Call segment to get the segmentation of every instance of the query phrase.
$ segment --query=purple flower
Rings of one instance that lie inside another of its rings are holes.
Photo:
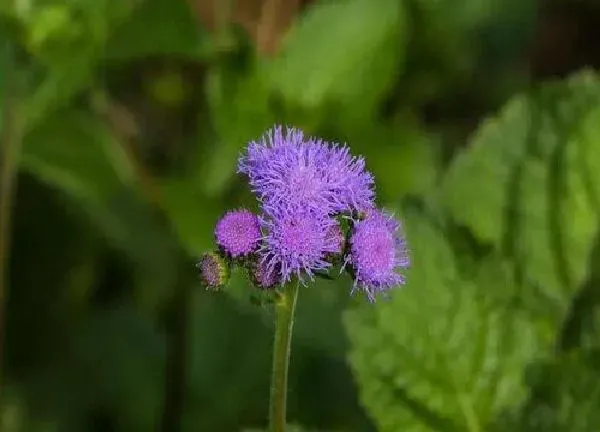
[[[260,226],[258,217],[253,213],[244,209],[240,209],[227,212],[217,223],[215,230],[215,236],[217,245],[226,253],[232,257],[238,257],[247,255],[257,249],[261,236]]]
[[[334,238],[326,235],[336,221],[326,216],[307,209],[298,209],[294,211],[280,209],[275,212],[268,214],[266,218],[261,221],[266,234],[263,240],[263,245],[260,250],[261,262],[268,271],[280,270],[282,281],[284,283],[290,280],[294,274],[302,281],[305,274],[312,279],[314,271],[327,269],[331,264],[326,261],[326,254],[336,251],[337,245]]]
[[[284,135],[279,125],[269,131],[260,141],[250,143],[247,153],[240,158],[238,171],[247,175],[251,188],[267,208],[293,207],[291,208],[305,207],[328,214],[367,210],[373,208],[374,196],[373,186],[374,180],[371,174],[366,171],[364,159],[350,155],[348,147],[312,139],[305,139],[303,132],[289,127]]]
[[[229,270],[229,266],[226,259],[214,252],[210,252],[203,255],[196,266],[200,271],[200,278],[203,284],[208,288],[215,289],[225,285],[229,278],[230,273]]]
[[[404,238],[400,230],[400,224],[394,218],[379,210],[367,212],[365,219],[356,221],[353,227],[350,239],[350,252],[345,261],[351,265],[355,280],[353,292],[357,289],[363,290],[370,301],[374,301],[377,293],[384,292],[395,286],[405,283],[405,278],[397,271],[408,268],[410,262]]]

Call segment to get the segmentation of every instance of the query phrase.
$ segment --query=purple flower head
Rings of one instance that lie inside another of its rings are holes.
[[[266,218],[261,221],[266,234],[263,240],[263,245],[260,250],[261,261],[270,272],[280,268],[282,283],[289,281],[294,274],[302,281],[305,274],[312,278],[314,271],[327,269],[331,264],[326,261],[326,254],[336,251],[337,245],[334,238],[327,236],[327,232],[336,221],[326,216],[307,209],[299,209],[294,211],[279,209],[278,211],[268,214]]]
[[[376,293],[384,292],[395,286],[405,283],[405,279],[398,271],[409,267],[410,263],[405,241],[400,229],[400,224],[394,218],[379,210],[374,210],[367,213],[364,219],[355,222],[350,239],[350,253],[345,261],[351,265],[355,281],[353,291],[360,289],[366,293],[370,301],[374,301]]]
[[[240,209],[227,212],[217,223],[215,230],[215,236],[217,245],[226,253],[232,257],[238,257],[247,255],[257,249],[261,236],[259,220],[255,214],[245,209]]]
[[[301,131],[287,128],[285,136],[279,126],[271,130],[258,142],[251,143],[248,147],[247,153],[240,158],[238,171],[247,175],[252,189],[267,208],[290,207],[307,207],[318,212],[332,214],[373,208],[374,194],[373,188],[374,180],[371,174],[366,171],[364,159],[352,156],[346,146],[332,145],[320,140],[306,139]]]
[[[196,266],[200,271],[200,278],[203,284],[208,288],[216,289],[223,286],[227,283],[230,274],[227,260],[215,252],[210,252],[203,255]]]

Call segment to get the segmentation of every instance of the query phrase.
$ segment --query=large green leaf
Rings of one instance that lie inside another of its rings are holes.
[[[583,169],[581,173],[585,187],[590,195],[590,200],[597,213],[600,214],[600,112],[600,106],[598,106],[582,119],[578,137],[580,143],[577,147],[579,160]]]
[[[529,316],[507,305],[503,307],[487,299],[474,281],[462,276],[457,269],[454,257],[443,233],[421,217],[412,216],[407,219],[408,242],[411,246],[414,268],[408,273],[408,286],[393,293],[391,300],[373,305],[362,305],[346,315],[347,331],[352,344],[350,360],[361,389],[362,400],[381,431],[480,431],[485,429],[498,413],[521,402],[527,394],[522,378],[524,368],[545,346]],[[495,292],[510,289],[510,276],[496,278],[484,289]]]
[[[572,352],[558,357],[554,359],[541,362],[530,368],[529,376],[533,388],[532,397],[522,410],[508,413],[500,417],[492,430],[502,432],[509,430],[516,432],[527,432],[531,431],[548,432],[587,432],[600,430],[600,371],[598,367],[598,352]]]
[[[468,148],[456,158],[446,177],[444,191],[449,209],[456,220],[471,229],[479,239],[492,244],[516,261],[523,280],[563,306],[577,290],[588,270],[587,259],[598,231],[598,210],[594,203],[595,187],[586,172],[594,172],[588,159],[598,152],[600,136],[597,124],[592,117],[600,105],[600,85],[595,75],[588,73],[580,73],[563,82],[547,84],[525,96],[518,96],[505,107],[497,118],[489,120],[478,130]]]
[[[312,6],[291,30],[284,43],[282,52],[273,65],[272,76],[273,87],[282,93],[289,102],[307,108],[315,108],[326,102],[354,103],[364,108],[372,106],[394,82],[402,62],[407,41],[407,20],[402,2],[394,0],[336,0],[328,2],[322,1]],[[353,106],[347,105],[347,110]]]

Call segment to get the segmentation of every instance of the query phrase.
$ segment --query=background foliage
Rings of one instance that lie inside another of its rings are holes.
[[[301,292],[291,368],[290,419],[300,431],[600,431],[600,78],[593,68],[600,65],[600,6],[592,0],[438,0],[205,1],[201,0],[6,0],[0,3],[0,132],[3,151],[3,174],[18,170],[12,203],[5,200],[0,212],[13,215],[11,229],[0,233],[10,246],[0,254],[8,269],[5,297],[1,429],[7,432],[94,431],[258,431],[265,426],[271,343],[271,311],[254,306],[242,274],[221,294],[199,290],[193,264],[198,255],[212,247],[212,228],[219,215],[231,207],[256,205],[234,169],[240,149],[275,123],[296,125],[309,133],[347,144],[365,157],[378,182],[379,202],[402,217],[414,258],[406,287],[374,305],[348,295],[351,282],[345,277],[334,283],[319,283]],[[7,198],[6,174],[0,190]]]

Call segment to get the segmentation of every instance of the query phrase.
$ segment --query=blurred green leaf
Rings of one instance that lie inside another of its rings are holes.
[[[498,100],[503,102],[519,84],[510,79],[512,69],[520,69],[519,63],[525,47],[530,43],[536,27],[538,16],[538,0],[490,0],[466,1],[459,4],[451,0],[410,0],[409,4],[413,13],[411,40],[408,55],[410,60],[399,94],[403,104],[437,103],[447,98],[453,101],[461,100],[466,91],[470,93],[477,92],[477,99]],[[455,105],[450,105],[450,109],[455,109]]]
[[[524,368],[544,347],[529,317],[509,307],[495,307],[482,296],[478,286],[458,273],[453,255],[443,233],[421,216],[411,215],[406,220],[408,242],[411,246],[414,268],[409,272],[407,286],[393,293],[390,302],[380,302],[375,305],[363,304],[346,314],[347,332],[352,344],[350,361],[361,388],[361,399],[381,431],[482,431],[499,413],[522,402],[528,393],[522,378]],[[503,284],[508,278],[499,278],[485,290],[500,291],[511,288]]]
[[[558,432],[562,431],[583,432],[595,431],[600,429],[600,413],[598,409],[600,402],[600,371],[597,366],[598,353],[588,352],[573,352],[554,359],[541,362],[531,367],[529,373],[531,384],[533,388],[533,396],[522,410],[506,414],[499,419],[493,430],[498,432],[509,430],[517,432],[537,431],[542,432]]]
[[[121,307],[92,313],[83,325],[75,338],[72,352],[61,367],[65,368],[62,373],[67,373],[67,380],[60,385],[76,387],[81,398],[77,403],[82,404],[86,410],[93,410],[99,401],[101,406],[118,419],[117,430],[140,431],[155,430],[161,415],[164,364],[165,358],[165,343],[163,335],[157,332],[152,321],[137,311],[128,307]]]
[[[599,215],[600,213],[600,145],[598,145],[600,134],[600,106],[591,111],[582,121],[581,127],[579,129],[579,136],[573,138],[580,142],[577,146],[579,159],[582,167],[581,175],[583,176],[584,187],[590,195],[589,199]]]
[[[179,277],[179,261],[181,257],[179,246],[168,225],[157,215],[154,207],[135,191],[124,190],[112,198],[106,207],[87,209],[93,212],[90,216],[102,234],[107,238],[111,245],[124,254],[124,258],[131,266],[133,277],[133,295],[138,306],[148,313],[159,312],[163,308],[165,303],[173,294],[173,290]]]
[[[319,431],[318,431],[314,429],[308,429],[301,426],[297,424],[287,424],[286,427],[286,432],[325,432],[321,430]],[[246,429],[241,432],[267,432],[267,429]]]
[[[64,193],[77,203],[111,245],[124,252],[134,267],[139,285],[138,300],[150,310],[158,307],[169,294],[176,277],[176,247],[169,232],[156,218],[150,206],[143,201],[130,163],[120,144],[100,120],[83,111],[71,110],[61,110],[27,135],[23,150],[22,167],[43,182]]]
[[[203,32],[191,10],[190,2],[182,0],[144,0],[112,36],[105,51],[105,58],[110,61],[129,61],[152,56],[180,56],[185,58],[196,59],[207,53],[207,33]]]
[[[336,0],[316,2],[300,19],[285,39],[281,53],[275,60],[270,74],[273,88],[280,92],[289,103],[309,109],[315,109],[327,102],[341,103],[344,109],[368,111],[393,84],[401,71],[407,40],[407,19],[402,2],[394,0]]]
[[[124,185],[132,181],[132,174],[124,153],[115,139],[100,121],[84,111],[72,110],[60,110],[25,136],[22,160],[22,167],[43,181],[79,199],[100,202],[107,200]]]
[[[41,123],[45,121],[46,116],[52,115],[66,107],[73,97],[81,93],[89,84],[93,77],[95,62],[95,55],[88,47],[72,55],[68,60],[48,68],[47,73],[25,103],[26,107],[26,125],[28,129],[34,129]]]
[[[270,104],[265,79],[258,69],[253,69],[246,75],[240,76],[222,68],[215,68],[209,72],[207,80],[207,94],[212,123],[216,134],[216,141],[208,149],[201,174],[202,188],[207,195],[214,196],[222,192],[232,179],[237,170],[237,160],[244,146],[252,140],[258,139],[275,123],[275,114]]]
[[[469,148],[456,158],[447,175],[444,190],[449,208],[458,222],[470,228],[479,239],[493,244],[514,258],[521,267],[525,281],[541,288],[545,294],[559,302],[571,298],[587,272],[587,257],[590,253],[599,226],[597,209],[593,207],[583,173],[581,152],[591,151],[600,138],[591,136],[597,129],[594,122],[581,121],[600,106],[600,85],[594,74],[582,73],[574,76],[564,83],[551,83],[525,96],[519,96],[508,103],[497,119],[489,120],[478,130]]]
[[[401,197],[407,194],[420,195],[425,193],[434,186],[440,170],[439,155],[436,148],[436,139],[435,135],[426,130],[411,116],[399,116],[388,123],[381,123],[377,122],[368,126],[362,126],[357,131],[353,132],[349,140],[355,152],[362,153],[365,157],[368,169],[374,174],[377,180],[377,193],[380,203],[395,202]],[[373,147],[373,142],[382,143]]]
[[[265,328],[255,314],[241,313],[226,295],[199,293],[192,300],[192,320],[189,341],[191,348],[188,405],[185,418],[185,430],[219,430],[238,430],[241,415],[252,407],[258,412],[262,412],[268,404],[268,381],[271,352],[271,334]]]
[[[39,63],[34,69],[41,78],[35,86],[26,102],[26,125],[28,129],[34,128],[47,116],[66,106],[71,99],[89,87],[94,79],[95,69],[110,35],[116,27],[133,9],[134,0],[118,2],[107,0],[99,0],[93,3],[75,1],[64,3],[51,3],[31,16],[28,28],[34,45],[30,47]],[[52,35],[52,43],[46,43]]]
[[[198,191],[197,186],[192,183],[190,179],[170,179],[163,182],[162,187],[165,209],[175,231],[179,237],[179,241],[191,256],[199,256],[208,250],[214,249],[214,226],[221,212],[221,205]]]

